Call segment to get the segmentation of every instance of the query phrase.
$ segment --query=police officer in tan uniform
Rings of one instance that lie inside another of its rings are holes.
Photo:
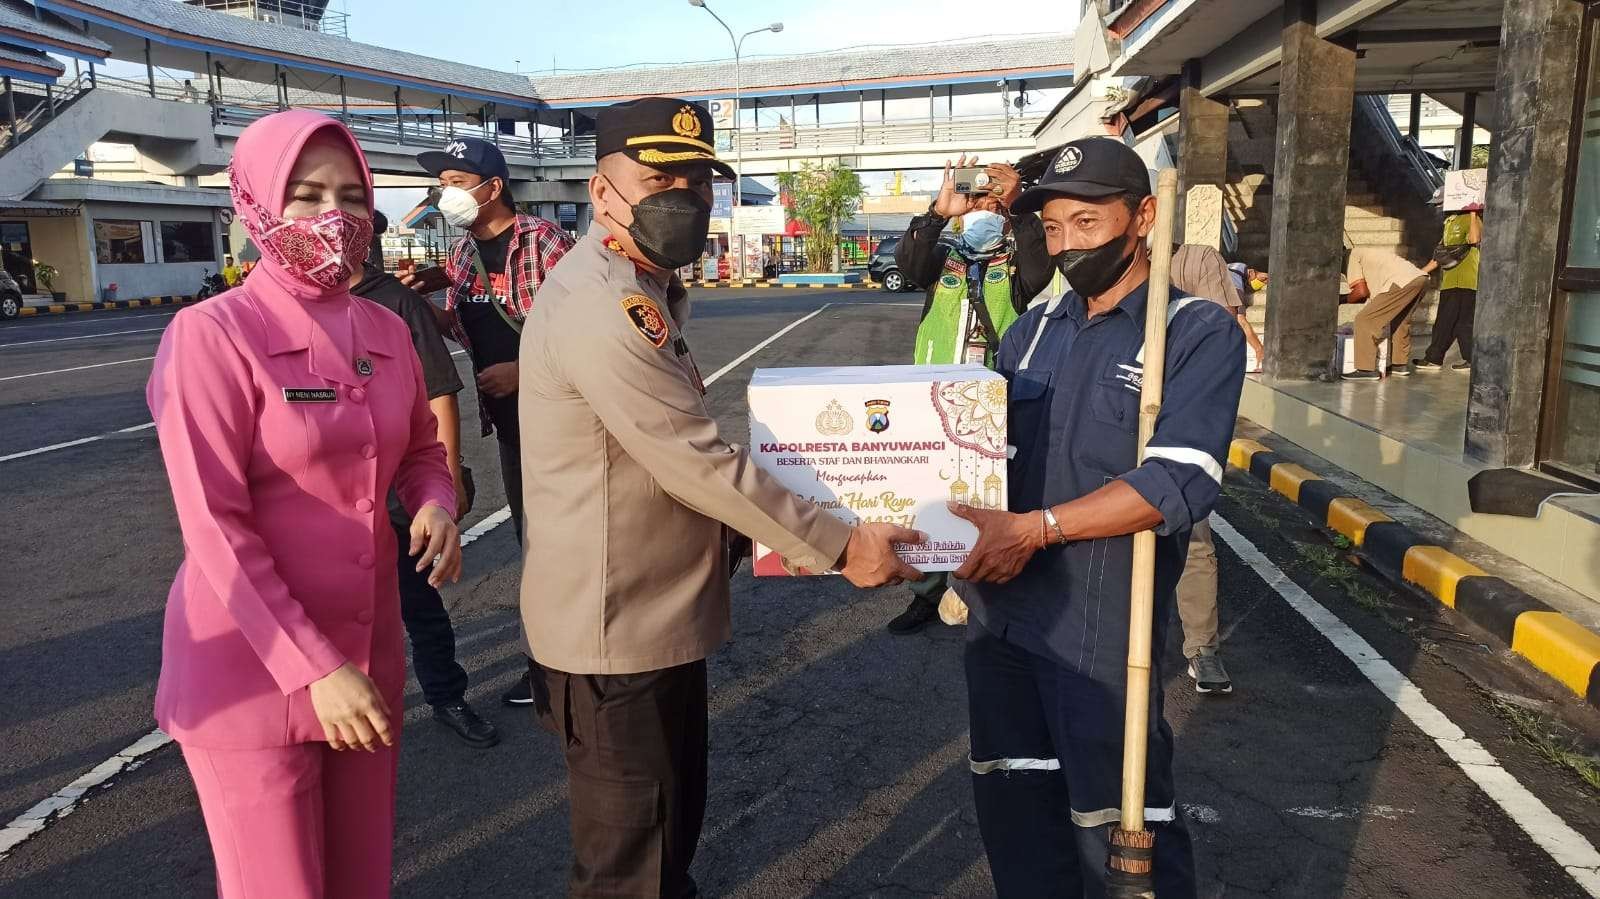
[[[677,99],[649,97],[605,108],[597,120],[598,173],[588,183],[596,224],[556,266],[538,294],[521,337],[520,410],[527,529],[521,599],[525,629],[543,674],[536,682],[536,706],[546,727],[561,736],[569,773],[574,859],[567,888],[575,897],[682,897],[698,895],[688,870],[701,831],[707,779],[707,656],[730,637],[729,535],[742,534],[775,548],[791,563],[818,571],[834,568],[859,587],[893,584],[921,576],[895,555],[891,543],[920,541],[916,532],[878,523],[853,527],[798,497],[752,463],[745,448],[725,443],[704,401],[704,387],[684,331],[690,304],[673,271],[702,254],[709,225],[713,172],[734,175],[714,154],[713,124],[703,108]]]

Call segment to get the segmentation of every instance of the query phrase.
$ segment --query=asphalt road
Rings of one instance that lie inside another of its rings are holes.
[[[1296,510],[1235,471],[1218,513],[1237,533],[1234,545],[1219,537],[1226,656],[1237,687],[1230,697],[1196,697],[1183,677],[1175,645],[1167,648],[1168,717],[1177,733],[1180,800],[1196,838],[1203,897],[1561,897],[1587,894],[1547,851],[1552,818],[1570,828],[1562,844],[1580,853],[1600,839],[1597,791],[1535,751],[1501,710],[1505,703],[1595,737],[1600,721],[1452,614],[1340,566],[1340,554]],[[912,637],[890,637],[881,626],[905,605],[903,590],[856,592],[837,579],[754,579],[741,573],[734,584],[734,641],[711,659],[712,738],[710,808],[694,872],[708,896],[983,896],[992,893],[970,795],[960,629],[940,627]],[[0,823],[14,818],[150,732],[162,604],[182,549],[151,430],[115,433],[148,422],[142,387],[168,310],[42,319],[0,326],[0,487],[8,530],[0,539]],[[468,698],[497,719],[506,739],[491,751],[471,751],[430,721],[414,683],[408,693],[396,839],[396,895],[417,897],[561,896],[567,855],[564,777],[557,748],[524,711],[498,708],[497,695],[519,675],[514,608],[518,575],[510,526],[500,526],[466,549],[467,575],[446,593],[473,685]],[[210,857],[191,785],[175,747],[165,746],[86,795],[66,814],[0,858],[0,896],[204,896],[214,891]],[[921,297],[860,292],[700,291],[689,333],[701,370],[709,375],[798,318],[829,305],[711,385],[709,400],[730,439],[745,439],[743,388],[754,367],[903,362]],[[504,504],[491,445],[469,438],[466,451],[482,492],[467,528]],[[1359,668],[1322,632],[1341,621],[1373,651]],[[1380,691],[1367,676],[1380,656],[1421,692]],[[1482,747],[1473,780],[1451,757],[1467,739]],[[1319,631],[1290,601],[1299,595],[1331,612]],[[1419,697],[1461,731],[1417,716]],[[103,435],[104,439],[25,456],[18,453]],[[1478,782],[1525,787],[1492,798]],[[463,421],[476,420],[466,394]]]

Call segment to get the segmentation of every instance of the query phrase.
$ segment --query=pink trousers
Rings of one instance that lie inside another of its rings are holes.
[[[390,896],[398,746],[369,753],[362,750],[333,751],[323,742],[260,749],[218,750],[182,746],[183,756],[194,780],[215,858],[219,896],[228,899],[384,899]]]

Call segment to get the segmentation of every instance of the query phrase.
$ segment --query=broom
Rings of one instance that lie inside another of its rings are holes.
[[[1154,834],[1146,827],[1144,819],[1156,545],[1152,529],[1135,533],[1133,546],[1120,823],[1112,831],[1107,866],[1108,899],[1153,899]],[[1138,440],[1139,463],[1144,461],[1145,449],[1155,429],[1162,402],[1173,229],[1178,177],[1175,169],[1165,169],[1158,175],[1156,220],[1153,234],[1145,329]]]

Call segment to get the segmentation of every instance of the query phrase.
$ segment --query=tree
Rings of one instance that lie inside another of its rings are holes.
[[[836,271],[838,266],[838,246],[841,226],[858,209],[866,190],[856,173],[833,162],[824,166],[805,161],[800,170],[778,174],[779,188],[789,196],[793,217],[807,226],[810,232],[806,242],[807,265],[811,272]]]

